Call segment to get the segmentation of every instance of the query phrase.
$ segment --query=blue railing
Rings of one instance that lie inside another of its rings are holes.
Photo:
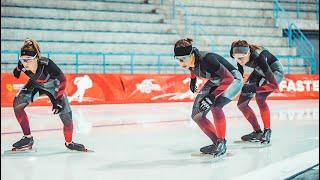
[[[311,67],[311,73],[314,74],[316,73],[316,58],[315,49],[311,42],[306,37],[299,28],[295,25],[287,12],[281,7],[279,2],[278,0],[274,0],[273,3],[273,11],[275,22],[275,27],[279,27],[281,19],[283,18],[280,18],[279,14],[282,13],[282,17],[285,17],[284,20],[287,25],[288,33],[288,47],[293,47],[294,45],[297,49],[297,52],[298,56],[304,59]]]
[[[189,34],[190,30],[192,30],[193,39],[195,43],[193,44],[200,44],[201,40],[200,39],[200,35],[206,35],[207,37],[211,36],[203,29],[202,25],[196,23],[192,23],[192,25],[190,25],[191,21],[190,18],[190,14],[186,6],[179,0],[173,0],[172,3],[172,16],[174,20],[176,17],[176,11],[177,7],[183,8],[182,9],[184,13],[184,35],[187,36],[192,34]],[[214,52],[215,50],[214,41],[213,43],[213,38],[210,38],[209,41],[208,45],[210,46],[212,51]]]
[[[195,23],[192,24],[193,35],[195,44],[197,44],[201,43],[201,38],[200,40],[201,35],[205,35],[206,40],[210,41],[209,42],[208,44],[210,47],[212,52],[216,52],[215,44],[214,42],[214,38],[213,36],[208,34],[203,28],[202,25],[199,24],[195,22]],[[207,38],[210,37],[209,39]]]
[[[145,53],[119,53],[97,52],[57,52],[49,51],[47,52],[42,52],[41,55],[50,58],[54,61],[60,66],[64,66],[66,71],[69,66],[73,70],[72,74],[73,73],[79,74],[83,66],[87,69],[92,68],[93,72],[99,68],[102,73],[107,73],[112,72],[111,68],[117,67],[115,71],[119,73],[124,73],[122,72],[133,74],[140,70],[140,71],[147,72],[151,70],[152,73],[156,73],[161,74],[162,70],[167,74],[169,70],[172,73],[188,73],[182,68],[180,68],[177,62],[173,60],[173,54],[169,54],[161,53],[163,54]],[[16,50],[1,50],[1,66],[3,71],[4,66],[7,65],[4,71],[7,72],[11,72],[12,68],[11,66],[7,68],[8,64],[9,65],[15,66],[20,56],[20,51]],[[116,60],[110,60],[111,58],[116,56],[118,57],[122,56],[126,59],[130,60],[126,63],[117,63]],[[153,63],[140,62],[139,57],[148,57]],[[90,62],[90,58],[84,56],[94,56],[98,57],[98,61]],[[87,59],[82,60],[81,56],[85,57]],[[166,62],[171,61],[170,63],[163,63],[164,59]],[[63,62],[63,64],[60,60],[62,55]]]

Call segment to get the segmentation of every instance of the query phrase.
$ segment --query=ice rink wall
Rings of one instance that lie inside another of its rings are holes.
[[[66,93],[72,105],[110,104],[135,103],[179,102],[185,102],[192,101],[196,95],[189,91],[189,75],[185,74],[166,74],[164,75],[154,74],[72,74],[67,74],[67,84]],[[268,98],[275,100],[316,99],[319,99],[319,75],[293,74],[287,74],[279,86],[279,89]],[[27,77],[23,74],[20,79],[15,79],[11,73],[1,73],[1,107],[11,107],[14,97],[24,85],[27,81]],[[49,99],[44,95],[31,105],[37,106],[42,105],[50,105]],[[199,89],[207,81],[205,80],[198,80]]]

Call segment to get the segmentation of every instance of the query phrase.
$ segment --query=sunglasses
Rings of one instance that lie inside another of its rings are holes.
[[[37,54],[36,55],[32,57],[28,57],[20,58],[22,57],[19,58],[20,62],[25,63],[29,62],[30,61],[31,61],[36,58]]]
[[[190,59],[192,55],[192,50],[189,55],[181,56],[174,56],[175,59],[180,62],[184,62]]]

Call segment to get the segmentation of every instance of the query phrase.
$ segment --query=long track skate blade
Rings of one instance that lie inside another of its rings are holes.
[[[234,144],[243,145],[242,149],[243,148],[263,148],[268,147],[272,145],[271,143],[263,143],[260,141],[246,141],[238,140],[233,142]]]
[[[22,149],[16,150],[18,149],[5,150],[3,154],[5,155],[9,155],[22,154],[34,153],[37,152],[37,149],[33,148],[32,149],[26,148],[28,149]]]
[[[261,143],[261,141],[257,140],[246,141],[240,140],[235,140],[237,141],[233,141],[233,143],[238,144],[252,144]]]
[[[223,155],[216,157],[214,155],[202,153],[203,152],[194,152],[196,153],[191,153],[191,156],[194,157],[202,157],[217,158],[230,157],[233,155],[230,153],[226,153]]]
[[[94,152],[94,151],[90,149],[86,149],[81,151],[73,150],[68,149],[67,152],[77,153],[77,152],[81,153],[85,153]]]

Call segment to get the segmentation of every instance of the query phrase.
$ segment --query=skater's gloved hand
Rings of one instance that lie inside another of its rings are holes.
[[[242,89],[242,93],[256,93],[256,85],[252,84],[245,84]]]
[[[14,68],[13,73],[14,77],[18,79],[20,77],[21,71],[22,70],[24,70],[24,67],[20,61],[19,61],[16,68]]]
[[[210,94],[206,96],[200,101],[200,111],[203,112],[208,111],[212,108],[210,107],[213,106],[215,101],[215,96],[212,94]]]
[[[196,84],[197,79],[195,78],[191,78],[190,84],[190,88],[191,92],[195,93],[197,89]]]
[[[54,114],[56,114],[60,113],[63,109],[63,104],[62,99],[57,99],[53,102],[53,106],[52,110]]]

